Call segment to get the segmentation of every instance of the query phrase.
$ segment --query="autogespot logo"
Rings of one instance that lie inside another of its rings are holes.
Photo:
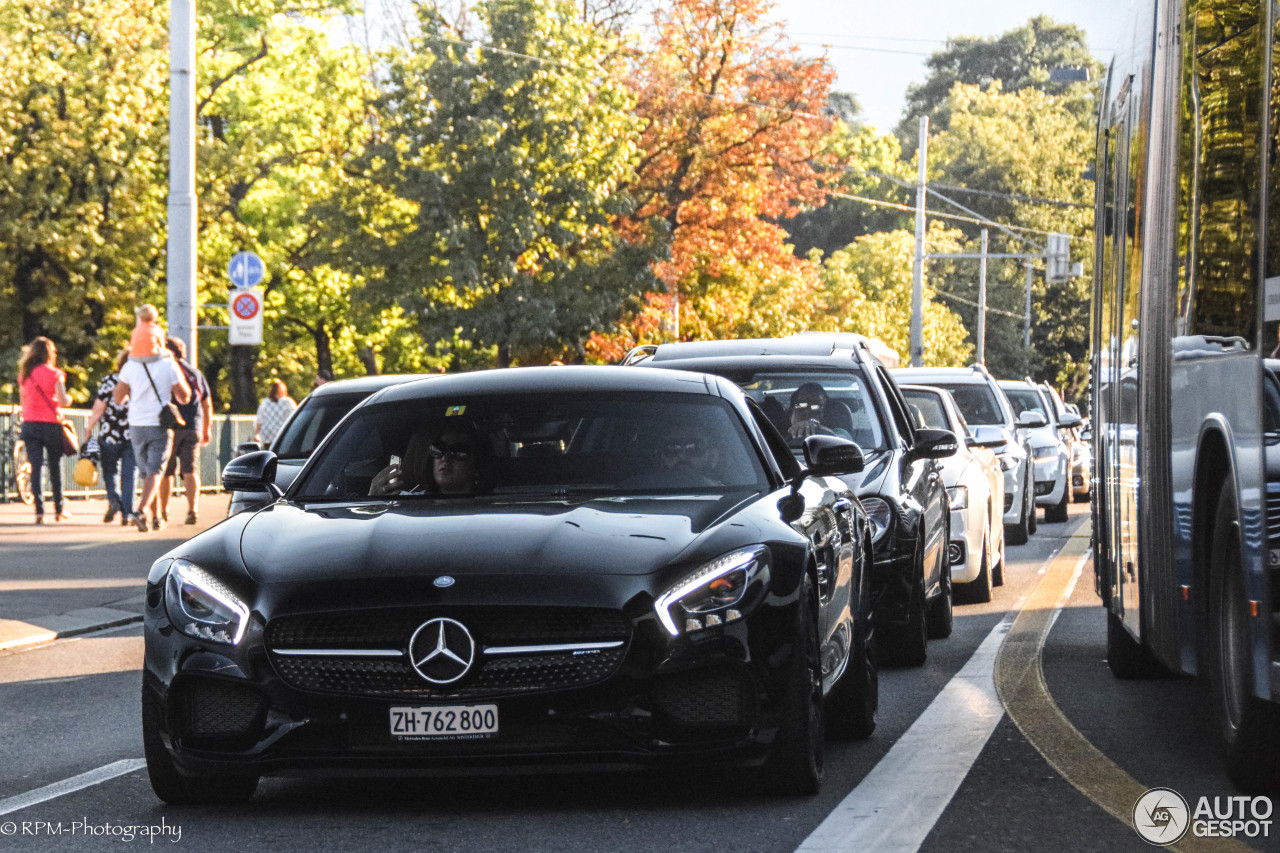
[[[1133,811],[1132,822],[1135,829],[1144,840],[1154,845],[1166,846],[1177,842],[1187,833],[1190,815],[1187,802],[1181,795],[1169,788],[1154,788],[1145,792],[1136,802]]]
[[[410,639],[409,650],[411,664],[422,678],[434,684],[445,685],[458,681],[469,671],[475,659],[476,649],[473,637],[465,626],[453,619],[440,617],[429,620],[418,627]]]

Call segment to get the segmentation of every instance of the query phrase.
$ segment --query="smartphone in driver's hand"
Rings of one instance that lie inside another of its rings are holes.
[[[400,466],[402,461],[399,455],[392,454],[390,457],[389,464],[395,466]]]

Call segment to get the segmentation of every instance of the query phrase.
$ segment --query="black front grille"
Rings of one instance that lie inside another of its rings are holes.
[[[1011,492],[1007,492],[1004,497],[1004,512],[1008,512],[1012,508],[1015,495]]]
[[[626,654],[632,625],[619,611],[587,608],[499,608],[402,609],[294,616],[273,620],[266,628],[271,661],[283,680],[300,690],[404,699],[474,699],[552,691],[587,686],[604,680],[616,671]],[[468,627],[480,651],[473,669],[455,684],[435,685],[422,678],[409,663],[407,655],[397,658],[372,658],[342,655],[338,650],[372,649],[405,653],[412,633],[424,622],[439,615],[454,619]],[[622,643],[615,648],[511,653],[483,652],[494,647]],[[295,656],[278,653],[287,649],[336,650],[334,655]]]
[[[1269,483],[1267,487],[1267,496],[1266,501],[1268,541],[1272,543],[1272,547],[1280,547],[1280,483],[1274,484]]]
[[[631,625],[620,611],[597,608],[540,607],[458,607],[454,608],[396,608],[287,616],[274,619],[266,626],[268,648],[406,648],[412,633],[425,621],[441,615],[465,624],[479,643],[496,646],[556,643],[597,642],[628,639]]]
[[[215,749],[240,749],[252,744],[256,740],[265,719],[267,704],[265,698],[251,687],[228,680],[192,677],[175,683],[171,697],[174,733],[185,745]]]
[[[664,722],[684,727],[722,727],[754,725],[758,718],[757,692],[749,674],[740,671],[727,669],[723,670],[696,670],[665,678],[655,689],[653,695],[656,710]]]

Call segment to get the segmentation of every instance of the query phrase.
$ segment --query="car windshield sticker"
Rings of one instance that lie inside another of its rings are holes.
[[[455,416],[460,416],[464,414],[466,410],[466,405],[455,405],[447,408],[445,415],[446,417]]]

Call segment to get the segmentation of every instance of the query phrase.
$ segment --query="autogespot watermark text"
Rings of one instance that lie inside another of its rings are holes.
[[[121,824],[108,821],[92,821],[85,819],[74,821],[9,821],[0,823],[0,837],[58,837],[109,838],[125,842],[146,841],[153,844],[158,840],[176,843],[181,840],[182,826],[175,824],[170,824],[162,817],[160,824]]]
[[[1199,838],[1271,838],[1273,803],[1268,797],[1232,796],[1199,797],[1194,810],[1179,793],[1169,788],[1154,788],[1145,792],[1135,804],[1132,818],[1134,828],[1145,841],[1160,847],[1176,843],[1188,833]]]

